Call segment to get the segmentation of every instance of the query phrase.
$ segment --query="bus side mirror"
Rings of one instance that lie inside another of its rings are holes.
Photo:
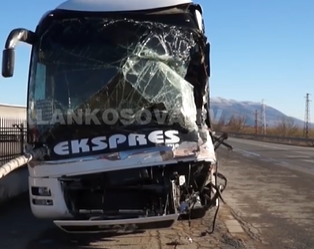
[[[11,31],[7,38],[5,45],[5,49],[3,50],[2,65],[2,76],[6,78],[12,77],[14,73],[15,59],[15,48],[18,42],[24,42],[28,44],[33,45],[35,42],[37,38],[35,33],[25,29],[19,28]]]
[[[6,78],[12,77],[14,73],[15,61],[15,49],[13,48],[8,48],[3,50],[2,61],[2,76]]]

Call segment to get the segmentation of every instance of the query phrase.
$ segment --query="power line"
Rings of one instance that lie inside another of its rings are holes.
[[[308,92],[305,97],[306,101],[305,102],[305,114],[304,123],[303,136],[307,138],[309,137],[309,132],[310,116],[310,101],[311,101],[309,96],[311,95]]]

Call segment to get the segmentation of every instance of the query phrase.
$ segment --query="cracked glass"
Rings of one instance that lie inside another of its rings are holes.
[[[134,113],[146,110],[157,110],[167,115],[169,123],[179,122],[182,127],[189,130],[197,129],[196,123],[197,109],[195,103],[193,85],[186,80],[188,68],[194,53],[198,50],[195,35],[190,28],[180,27],[156,22],[144,21],[138,21],[126,18],[120,19],[88,18],[72,18],[70,19],[53,21],[41,38],[39,43],[34,47],[29,90],[29,116],[32,121],[42,132],[60,121],[56,120],[54,113],[61,114],[65,123],[70,119],[64,117],[74,113],[90,111],[97,110],[104,111],[110,109],[120,113],[126,110],[131,110],[128,116],[129,123],[137,123]],[[101,112],[99,112],[99,119],[101,123]]]

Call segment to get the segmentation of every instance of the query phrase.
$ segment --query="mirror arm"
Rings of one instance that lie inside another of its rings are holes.
[[[19,28],[20,29],[15,29],[11,31],[6,41],[5,45],[5,49],[14,49],[18,42],[21,41],[33,45],[36,39],[36,34],[33,32],[25,29]]]

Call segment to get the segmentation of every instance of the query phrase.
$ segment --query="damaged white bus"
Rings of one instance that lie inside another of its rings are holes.
[[[217,200],[226,185],[218,185],[217,178],[223,176],[215,171],[217,164],[215,150],[227,137],[215,138],[210,130],[209,101],[209,43],[205,35],[202,7],[189,0],[113,0],[68,0],[43,16],[35,30],[15,29],[8,36],[3,53],[2,76],[13,77],[15,47],[19,41],[32,45],[28,83],[27,110],[27,143],[24,156],[3,166],[12,169],[19,167],[26,162],[29,170],[29,191],[31,210],[36,217],[53,219],[55,224],[67,233],[91,233],[109,231],[124,231],[169,228],[179,219],[202,218],[206,212],[217,205]]]

